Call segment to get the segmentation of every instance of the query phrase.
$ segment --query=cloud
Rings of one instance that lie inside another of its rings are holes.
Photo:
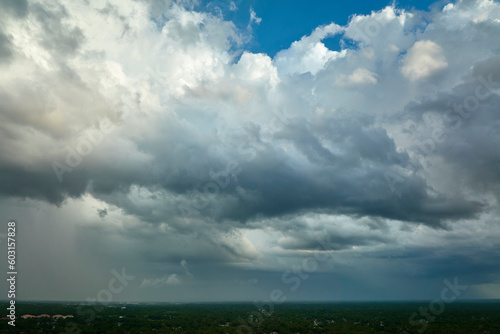
[[[246,281],[242,281],[238,280],[236,281],[239,285],[246,286],[250,286],[254,285],[258,283],[258,279],[252,278]]]
[[[153,279],[143,279],[143,280],[140,286],[142,288],[159,288],[166,285],[169,286],[176,286],[181,284],[182,282],[180,278],[179,278],[177,274],[173,274],[159,278]]]
[[[310,211],[371,216],[444,226],[445,222],[476,217],[486,206],[483,200],[432,189],[429,179],[416,171],[406,170],[405,182],[398,182],[392,190],[390,179],[411,165],[418,165],[396,139],[398,124],[384,124],[376,113],[388,108],[403,109],[415,96],[409,96],[403,81],[397,82],[398,56],[392,49],[408,50],[401,70],[413,80],[431,79],[432,74],[445,66],[441,58],[447,43],[438,44],[424,36],[413,44],[404,27],[413,16],[390,7],[367,16],[354,16],[346,28],[333,24],[319,27],[271,60],[267,55],[245,52],[239,57],[229,51],[230,45],[239,45],[238,33],[233,25],[216,17],[174,5],[166,11],[166,20],[160,30],[148,17],[148,12],[141,2],[101,7],[84,6],[87,20],[95,20],[95,26],[80,21],[80,5],[47,7],[41,2],[33,4],[28,15],[37,23],[30,28],[14,21],[12,29],[36,29],[43,38],[26,44],[16,37],[12,40],[21,51],[12,68],[17,69],[27,64],[27,54],[35,54],[40,58],[19,73],[7,72],[2,82],[16,90],[4,90],[3,109],[4,130],[20,139],[4,141],[2,172],[10,176],[2,181],[4,195],[43,199],[59,205],[69,196],[78,197],[87,192],[149,222],[161,223],[167,217],[179,227],[189,211],[189,218],[213,222],[223,220],[246,222],[262,217],[271,217]],[[378,22],[381,35],[385,29],[401,28],[383,39],[373,35],[368,44],[338,52],[327,50],[321,40],[345,32],[344,38],[363,39],[352,32],[367,26],[367,20]],[[85,131],[101,129],[103,119],[109,119],[117,127],[87,154],[82,143]],[[214,185],[211,175],[233,164],[237,171],[226,186]],[[151,210],[145,210],[133,194],[134,187],[155,193],[148,201]],[[52,94],[43,94],[22,83],[27,75],[40,81]],[[104,17],[115,21],[117,28],[95,34]],[[68,166],[62,182],[54,175],[53,162]],[[123,47],[138,39],[141,46],[131,50]],[[461,66],[462,60],[448,59],[450,66]],[[82,161],[75,168],[67,164],[73,159]],[[167,61],[159,61],[166,52],[170,55]],[[13,151],[24,152],[22,161]],[[331,82],[337,83],[337,90],[332,93]],[[33,98],[22,100],[17,92]],[[320,115],[313,110],[328,110]],[[32,151],[49,153],[41,156]],[[392,45],[391,49],[377,44]]]
[[[262,21],[262,19],[258,17],[255,11],[251,8],[250,9],[250,20],[249,25],[251,25],[254,21],[256,24],[260,24]],[[233,4],[235,3],[230,3]]]
[[[2,12],[7,13],[9,13],[17,17],[21,17],[25,16],[28,10],[28,1],[26,0],[5,0],[7,1],[2,1],[2,5],[1,3],[0,6],[3,9]]]
[[[499,57],[495,56],[477,63],[467,74],[467,79],[461,84],[446,92],[442,92],[431,98],[424,99],[418,103],[411,104],[408,108],[409,113],[422,119],[412,132],[414,136],[430,136],[425,141],[425,146],[416,145],[420,155],[424,155],[428,157],[439,157],[448,162],[448,176],[453,179],[460,175],[461,183],[482,192],[487,191],[497,194],[495,183],[499,182],[496,171],[499,161],[494,153],[498,142],[497,127],[499,120],[497,113],[500,103],[498,92],[500,85],[500,73],[495,69],[499,62]]]
[[[56,219],[47,231],[60,230],[76,243],[60,243],[84,265],[98,258],[103,268],[130,258],[130,268],[142,273],[144,288],[176,285],[178,296],[206,296],[201,283],[189,291],[183,283],[190,279],[211,283],[226,297],[250,276],[266,287],[278,270],[284,270],[317,247],[319,237],[326,232],[335,255],[336,273],[326,263],[321,267],[324,283],[335,277],[348,286],[354,272],[363,276],[381,262],[387,274],[405,262],[384,262],[391,256],[409,260],[407,275],[444,275],[440,267],[464,240],[471,240],[470,251],[456,258],[472,269],[481,245],[486,243],[493,254],[478,268],[488,275],[496,270],[491,265],[497,253],[494,243],[498,235],[494,217],[498,210],[499,90],[499,3],[492,1],[461,1],[427,13],[399,10],[393,5],[367,15],[353,15],[345,27],[333,23],[318,27],[272,57],[247,51],[247,35],[221,16],[202,11],[193,3],[144,1],[72,2],[51,3],[39,0],[29,2],[3,2],[0,40],[0,191],[2,211],[14,216],[17,208],[29,222],[41,212]],[[49,231],[38,244],[34,239],[31,251],[53,254],[55,248],[44,249],[41,243],[49,243]],[[329,50],[322,40],[335,36],[340,37],[339,50]],[[432,256],[438,245],[449,247],[441,259]],[[65,274],[68,279],[79,277],[76,269]],[[460,267],[450,265],[449,272],[460,272]],[[468,229],[478,223],[485,231]],[[470,281],[479,281],[481,277],[469,274]],[[43,277],[55,278],[47,268]],[[89,244],[98,245],[85,254]],[[250,21],[259,23],[255,13]]]
[[[181,264],[181,266],[185,269],[185,273],[188,277],[193,278],[193,276],[191,272],[189,271],[187,261],[183,259],[180,264]]]
[[[373,84],[377,84],[377,75],[374,73],[364,68],[357,68],[353,73],[347,76],[341,74],[337,80],[337,85],[341,86],[344,85],[354,85]]]
[[[9,59],[12,55],[11,44],[10,39],[4,34],[0,32],[0,61],[4,61]]]
[[[331,37],[341,32],[344,29],[334,23],[328,25],[316,28],[311,35],[302,37],[299,41],[293,42],[290,48],[278,52],[274,60],[277,68],[282,75],[291,74],[300,74],[309,72],[314,75],[319,71],[324,68],[328,61],[344,56],[345,52],[330,51],[321,41],[326,38]]]
[[[107,209],[98,209],[97,211],[100,218],[105,218],[107,215],[108,214]]]
[[[283,232],[284,236],[277,241],[277,245],[286,250],[301,250],[314,251],[318,249],[325,249],[329,251],[336,251],[348,249],[356,249],[363,246],[382,244],[390,244],[395,241],[385,235],[387,228],[373,228],[374,223],[367,219],[352,220],[348,217],[342,216],[316,215],[306,215],[304,216],[298,216],[290,219],[302,221],[302,224],[291,223],[287,230]],[[277,225],[273,225],[279,230],[289,223],[281,222]]]
[[[417,41],[408,51],[407,54],[403,60],[403,65],[401,69],[402,74],[413,81],[419,80],[430,76],[441,70],[446,68],[448,65],[442,49],[439,45],[432,41],[429,40]]]

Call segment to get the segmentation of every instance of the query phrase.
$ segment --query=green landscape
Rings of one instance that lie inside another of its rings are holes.
[[[351,333],[355,334],[374,333],[388,333],[395,334],[412,333],[469,334],[474,333],[489,334],[500,333],[500,301],[462,301],[447,305],[440,315],[427,314],[428,318],[419,314],[421,308],[428,309],[429,302],[414,302],[288,303],[271,307],[267,305],[260,309],[251,303],[231,304],[114,304],[102,305],[50,303],[23,303],[18,305],[15,329],[7,324],[7,320],[3,320],[0,327],[0,333],[169,333],[281,333]],[[52,317],[23,319],[19,317],[27,314],[33,315],[48,314]],[[74,315],[74,318],[58,319],[51,318],[56,314],[65,315]],[[415,311],[418,315],[410,321],[410,317]]]

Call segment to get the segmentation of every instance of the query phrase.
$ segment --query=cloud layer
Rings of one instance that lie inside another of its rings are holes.
[[[333,23],[319,27],[273,57],[249,52],[244,48],[251,36],[251,26],[261,20],[251,8],[248,30],[242,31],[202,4],[181,1],[164,3],[141,1],[51,2],[39,0],[3,2],[0,6],[0,205],[20,208],[28,202],[27,217],[36,210],[52,213],[66,238],[79,230],[81,246],[98,243],[109,258],[103,266],[121,262],[114,246],[133,260],[130,266],[140,272],[142,290],[179,287],[179,299],[195,299],[179,286],[197,287],[202,277],[218,292],[224,273],[234,282],[259,282],[261,291],[265,291],[269,277],[309,251],[314,250],[322,236],[328,236],[336,269],[326,266],[320,271],[348,284],[349,278],[378,267],[391,278],[400,262],[408,266],[401,283],[415,275],[439,277],[445,271],[437,269],[449,257],[466,264],[467,271],[451,266],[446,274],[459,272],[491,293],[500,279],[492,262],[498,254],[498,224],[494,217],[498,210],[500,122],[500,56],[500,4],[491,0],[461,1],[428,12],[404,11],[390,6],[367,15],[354,15],[345,27]],[[329,50],[322,41],[333,36],[340,38],[339,50]],[[471,236],[470,253],[453,253]],[[480,264],[476,260],[485,253],[480,244],[488,246],[489,253]],[[216,292],[203,294],[202,298],[215,299]],[[472,275],[473,268],[484,271],[481,276]],[[474,231],[473,226],[482,226],[486,232]],[[109,240],[98,233],[105,230]]]

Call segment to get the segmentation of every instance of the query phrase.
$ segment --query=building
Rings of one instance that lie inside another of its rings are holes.
[[[36,318],[38,317],[33,315],[27,314],[20,317],[24,319],[32,318]]]

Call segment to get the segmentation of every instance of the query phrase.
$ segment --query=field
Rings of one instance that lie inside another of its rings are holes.
[[[252,304],[118,304],[102,305],[45,303],[21,303],[16,307],[17,316],[15,329],[7,324],[8,320],[2,319],[0,333],[221,333],[302,333],[389,333],[393,334],[408,333],[445,334],[500,333],[500,302],[472,302],[464,301],[448,304],[441,310],[436,307],[431,307],[429,302],[304,303],[275,305],[277,306],[264,305],[259,308]],[[20,319],[25,314],[35,315],[46,314],[52,317]],[[74,317],[53,319],[53,315],[73,315]],[[7,304],[1,304],[5,310]]]

